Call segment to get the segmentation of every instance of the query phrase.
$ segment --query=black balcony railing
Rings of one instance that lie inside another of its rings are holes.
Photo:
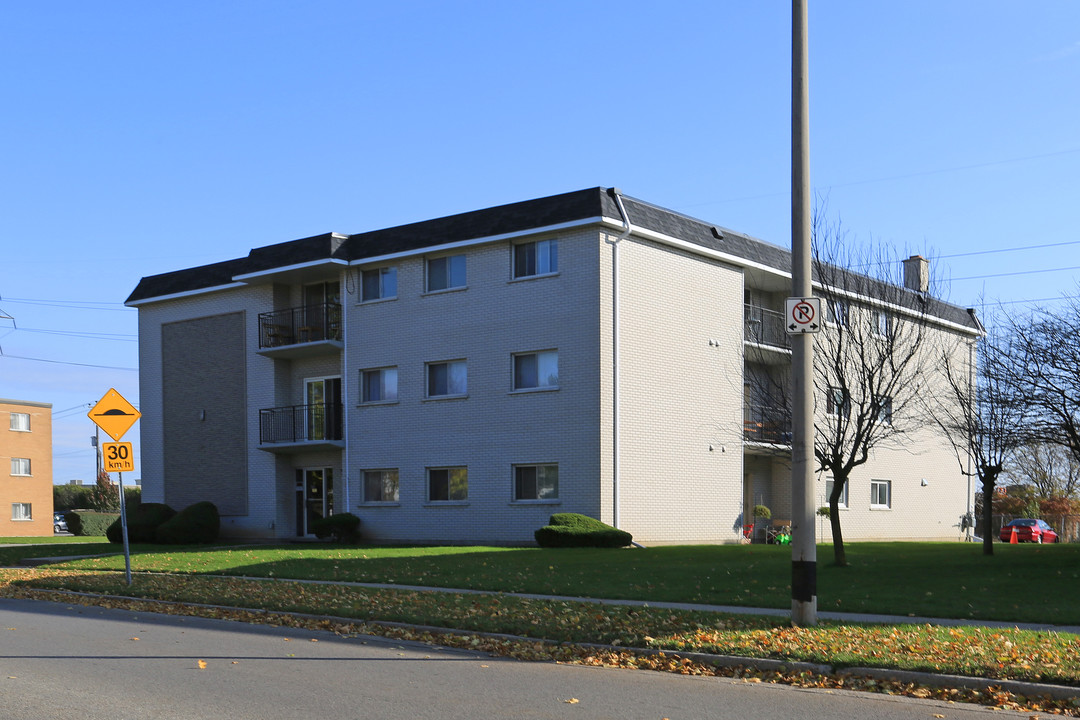
[[[269,348],[331,340],[341,341],[341,306],[338,302],[310,305],[259,314],[259,348]]]
[[[790,338],[784,325],[784,313],[758,306],[746,304],[744,308],[745,330],[745,341],[753,343],[782,348],[790,348]]]
[[[744,410],[744,441],[784,445],[790,445],[792,438],[790,413],[782,408],[756,405],[745,405]]]
[[[317,442],[322,441],[342,441],[342,404],[310,404],[264,409],[259,411],[260,444]]]

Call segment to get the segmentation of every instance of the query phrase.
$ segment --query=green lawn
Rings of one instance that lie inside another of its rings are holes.
[[[135,548],[132,570],[341,581],[354,581],[651,601],[670,601],[790,609],[791,550],[783,546],[685,546],[619,550],[464,547],[414,548],[362,548],[324,545],[250,546],[210,550],[203,548]],[[1080,625],[1080,545],[997,545],[994,557],[983,557],[980,545],[959,543],[849,543],[849,568],[831,566],[831,547],[818,548],[818,608],[824,610]],[[68,563],[67,568],[122,570],[122,555]],[[89,545],[86,552],[116,551],[118,547]]]

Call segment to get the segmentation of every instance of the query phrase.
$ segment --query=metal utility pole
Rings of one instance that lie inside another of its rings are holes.
[[[792,516],[792,624],[799,626],[817,625],[816,543],[813,507],[813,334],[801,333],[792,336]],[[796,298],[810,298],[812,294],[811,271],[808,94],[807,0],[793,0],[792,7],[792,219],[792,295]]]

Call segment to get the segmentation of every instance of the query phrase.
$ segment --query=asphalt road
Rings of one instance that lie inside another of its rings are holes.
[[[575,720],[661,720],[735,719],[864,720],[1027,718],[1024,714],[861,693],[821,691],[661,673],[521,662],[370,637],[346,639],[327,633],[42,602],[0,599],[0,716],[6,720],[149,720],[246,720],[356,720],[362,718],[397,718],[450,720],[568,718]]]

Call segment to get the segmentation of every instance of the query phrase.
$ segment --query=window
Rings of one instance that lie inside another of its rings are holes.
[[[427,292],[433,292],[466,286],[466,259],[464,255],[451,256],[428,259],[427,264]]]
[[[889,337],[892,329],[892,322],[888,312],[877,310],[871,311],[871,332],[878,337],[885,338]]]
[[[28,521],[32,520],[32,503],[11,503],[12,515],[11,519],[14,521]]]
[[[362,271],[362,301],[370,301],[397,297],[396,267],[378,268]]]
[[[31,476],[31,460],[27,458],[13,458],[11,460],[11,475],[16,476]]]
[[[468,476],[466,467],[452,467],[448,468],[428,468],[428,498],[430,502],[440,502],[463,501],[467,500],[468,494]]]
[[[397,389],[397,367],[361,370],[362,402],[367,403],[394,402],[398,400]]]
[[[556,240],[545,240],[513,245],[513,278],[519,278],[556,273],[558,269],[558,253]]]
[[[364,482],[364,502],[399,502],[399,483],[398,470],[392,469],[390,470],[368,470],[363,472]]]
[[[838,502],[838,508],[848,508],[848,495],[849,483],[845,482],[842,489],[841,496]],[[825,498],[825,504],[828,505],[832,496],[835,484],[835,480],[831,479],[826,479]]]
[[[18,413],[12,412],[10,415],[10,430],[15,431],[26,432],[30,432],[30,415],[26,413]]]
[[[558,465],[528,465],[514,466],[514,500],[518,501],[541,500],[554,500],[558,498]]]
[[[888,425],[892,425],[893,419],[893,407],[891,397],[885,396],[879,396],[874,399],[874,408],[876,412],[878,421],[883,424]]]
[[[829,300],[830,314],[830,318],[833,324],[845,327],[848,326],[849,306],[846,300],[838,299]]]
[[[466,360],[453,361],[436,363],[428,363],[427,368],[427,397],[432,398],[454,396],[464,396],[467,392],[467,371]]]
[[[513,390],[557,388],[559,383],[558,366],[558,351],[553,350],[521,354],[514,355],[513,378]]]
[[[883,480],[871,480],[871,499],[870,504],[871,508],[891,508],[891,481]]]
[[[847,416],[850,411],[850,401],[845,391],[841,388],[830,387],[827,391],[826,396],[826,414],[838,417]]]

